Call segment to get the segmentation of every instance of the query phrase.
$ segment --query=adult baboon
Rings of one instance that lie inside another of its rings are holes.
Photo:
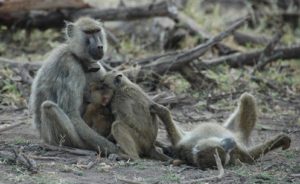
[[[252,163],[256,159],[270,151],[280,147],[283,149],[289,148],[291,140],[286,134],[280,134],[263,143],[257,144],[253,147],[248,147],[249,137],[255,125],[257,116],[256,111],[257,110],[254,97],[248,93],[244,93],[240,98],[238,107],[226,122],[222,125],[215,123],[204,123],[199,125],[190,132],[183,132],[173,121],[169,110],[165,107],[154,103],[151,108],[152,113],[156,113],[161,118],[165,125],[169,137],[173,146],[174,151],[177,157],[184,162],[199,167],[203,169],[216,166],[216,163],[214,157],[215,150],[217,149],[223,164],[234,163],[238,159],[243,162]]]
[[[102,85],[98,82],[92,82],[89,84],[88,91],[88,99],[87,99],[89,103],[86,107],[83,116],[84,121],[94,130],[101,135],[105,137],[109,136],[111,131],[111,127],[113,120],[113,116],[108,107],[106,106],[109,102],[113,94],[113,90]]]
[[[104,153],[117,153],[118,149],[115,145],[103,137],[99,135],[88,126],[82,119],[80,115],[80,108],[82,104],[84,89],[89,78],[100,78],[99,67],[97,60],[102,58],[106,50],[106,40],[104,31],[102,25],[97,21],[93,19],[85,17],[78,20],[74,23],[67,23],[66,28],[66,33],[67,39],[66,43],[60,46],[53,51],[47,60],[39,70],[33,82],[30,100],[30,108],[33,113],[33,121],[43,140],[48,143],[55,145],[61,144],[81,148],[90,148],[96,150],[100,149]]]
[[[158,151],[154,145],[158,131],[158,120],[156,115],[150,112],[150,105],[154,103],[140,87],[132,82],[120,72],[113,71],[106,74],[102,83],[104,87],[112,89],[114,93],[111,99],[110,106],[115,119],[112,125],[111,134],[124,153],[128,155],[133,159],[138,159],[141,157],[149,157],[154,159],[166,161],[170,159],[169,157]]]

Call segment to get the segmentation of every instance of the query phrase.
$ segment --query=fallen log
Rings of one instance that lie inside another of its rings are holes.
[[[13,13],[20,12],[35,10],[49,10],[67,8],[86,8],[90,7],[89,5],[82,0],[67,0],[57,1],[53,2],[48,0],[6,0],[0,3],[0,14],[9,14]]]
[[[40,29],[55,28],[60,28],[64,26],[64,20],[74,20],[82,16],[89,16],[103,21],[126,20],[130,20],[146,18],[158,16],[166,16],[173,17],[174,13],[178,10],[174,4],[163,1],[158,3],[132,7],[111,8],[107,9],[88,8],[79,10],[69,9],[65,9],[54,11],[49,12],[45,11],[36,11],[23,13],[4,15],[6,16],[0,16],[0,24],[5,25],[9,27],[20,28],[36,28]]]
[[[135,62],[136,63],[142,66],[142,70],[148,71],[152,71],[157,74],[161,75],[169,71],[172,71],[180,69],[181,67],[195,59],[199,58],[201,56],[213,46],[215,45],[231,34],[231,33],[242,25],[247,19],[248,21],[248,17],[247,17],[236,20],[228,29],[227,27],[227,29],[216,36],[210,39],[204,43],[197,46],[191,49],[184,51],[179,51],[171,52],[143,59]]]
[[[241,32],[240,32],[237,31],[233,33],[233,37],[236,43],[237,42],[239,45],[246,46],[249,44],[256,45],[264,45],[266,43],[270,42],[271,38],[268,38],[264,36],[256,36],[248,34]]]
[[[221,64],[225,64],[225,63],[232,67],[236,68],[245,65],[249,65],[251,66],[256,65],[262,52],[264,52],[264,48],[260,50],[253,51],[246,53],[238,53],[209,60],[204,61],[200,64],[203,69],[208,69],[216,66]],[[277,54],[280,53],[280,56],[274,59],[273,61],[280,59],[288,60],[289,59],[300,59],[300,45],[293,45],[295,46],[284,47],[280,47],[273,50],[273,54]]]

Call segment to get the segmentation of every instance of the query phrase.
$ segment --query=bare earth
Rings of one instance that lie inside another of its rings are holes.
[[[37,133],[31,125],[31,121],[27,109],[19,110],[11,110],[8,108],[0,111],[0,127],[19,122],[24,120],[25,123],[18,127],[6,131],[0,132],[0,151],[9,151],[13,149],[19,152],[23,152],[28,158],[32,158],[37,164],[38,172],[31,172],[22,165],[13,163],[0,158],[0,183],[77,183],[164,183],[179,183],[188,182],[196,179],[205,178],[218,175],[218,170],[202,170],[184,165],[179,167],[169,165],[166,163],[145,159],[132,162],[116,161],[112,161],[105,158],[97,157],[97,155],[87,156],[81,156],[60,151],[50,151],[46,149],[38,138]],[[260,110],[258,123],[253,134],[253,143],[266,140],[268,137],[273,136],[281,132],[285,132],[291,136],[292,142],[290,149],[285,151],[277,150],[263,157],[253,165],[242,164],[234,166],[227,166],[225,169],[225,174],[223,178],[206,181],[201,183],[300,183],[300,124],[299,120],[300,100],[299,96],[295,96],[286,98],[282,97],[272,98],[269,95],[258,95],[258,105]],[[221,105],[220,109],[213,113],[206,110],[202,110],[191,105],[179,106],[172,109],[174,117],[180,124],[186,130],[190,129],[198,123],[205,122],[222,122],[234,108],[235,104],[229,102],[229,98],[227,103]],[[159,136],[159,139],[168,143],[165,132],[161,124]],[[95,163],[89,170],[84,167],[90,162]],[[238,97],[234,97],[235,103]]]

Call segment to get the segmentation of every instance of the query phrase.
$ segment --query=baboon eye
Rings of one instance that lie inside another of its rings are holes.
[[[89,37],[88,39],[87,37],[85,41],[88,46],[90,43]]]
[[[122,76],[121,74],[120,74],[116,76],[114,80],[114,83],[116,86],[120,85]]]

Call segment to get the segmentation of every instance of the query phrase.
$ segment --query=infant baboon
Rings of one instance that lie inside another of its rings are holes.
[[[141,157],[149,157],[154,159],[166,161],[170,159],[169,157],[157,151],[154,145],[158,131],[158,120],[156,115],[150,112],[150,105],[154,103],[142,89],[137,85],[133,83],[125,76],[119,72],[114,71],[106,73],[103,82],[104,87],[112,89],[114,93],[111,99],[110,106],[115,119],[112,125],[111,134],[124,153],[130,156],[131,159],[138,159]]]
[[[106,39],[103,27],[97,20],[85,17],[80,19],[73,23],[67,23],[66,30],[67,39],[66,43],[55,49],[51,54],[47,60],[39,70],[33,82],[30,100],[30,108],[33,113],[34,123],[42,138],[45,142],[56,145],[60,144],[82,148],[90,148],[96,150],[100,149],[106,153],[118,153],[118,147],[104,137],[99,135],[88,126],[82,119],[80,113],[80,109],[83,103],[83,96],[84,90],[90,78],[95,78],[93,81],[101,79],[100,67],[96,60],[102,59],[106,49]]]
[[[106,105],[108,104],[113,94],[113,90],[97,83],[95,82],[91,82],[88,89],[88,94],[89,100],[88,98],[89,103],[86,107],[83,116],[84,121],[94,130],[101,135],[105,137],[107,137],[110,135],[112,122],[113,122],[113,118],[112,114]]]
[[[254,97],[248,93],[244,93],[240,98],[238,107],[226,122],[222,125],[215,123],[204,123],[199,125],[190,132],[184,132],[178,127],[174,123],[168,109],[158,104],[153,104],[151,108],[151,112],[156,113],[161,118],[164,123],[176,155],[182,161],[192,165],[197,166],[203,169],[207,168],[216,167],[214,156],[216,148],[224,165],[228,163],[234,164],[237,159],[246,163],[253,163],[255,159],[256,159],[270,151],[280,147],[283,149],[289,148],[291,140],[286,134],[280,134],[263,143],[257,145],[253,147],[249,148],[248,145],[250,135],[255,125],[257,116],[256,111],[256,106]]]

